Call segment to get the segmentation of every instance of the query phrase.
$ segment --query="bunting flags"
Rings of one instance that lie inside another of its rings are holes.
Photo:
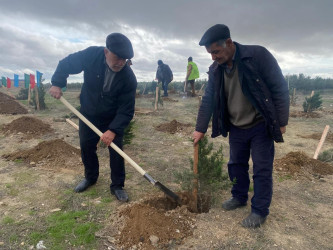
[[[16,74],[14,74],[14,87],[19,87],[19,76]]]
[[[31,89],[34,89],[35,85],[36,85],[35,80],[35,75],[31,74],[30,75],[30,81]]]
[[[7,88],[11,88],[11,82],[10,78],[7,77]]]
[[[2,77],[2,84],[5,88],[7,86],[6,79],[5,77]]]
[[[38,71],[36,71],[37,85],[37,87],[39,87],[41,82],[43,73],[42,73]]]
[[[37,83],[37,87],[39,87],[42,82],[42,79],[43,73],[36,71],[36,79],[34,74],[24,74],[24,86],[25,88],[29,88],[29,84],[33,90]],[[13,80],[13,86],[16,87],[20,87],[20,81],[19,76],[18,74],[14,74],[14,79],[11,80],[9,77],[2,76],[0,80],[0,87],[3,86],[9,88],[11,88],[12,82]]]
[[[25,88],[29,88],[30,82],[30,75],[26,74],[24,74],[25,86]]]

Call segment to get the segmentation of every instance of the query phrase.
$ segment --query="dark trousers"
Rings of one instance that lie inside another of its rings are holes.
[[[101,138],[99,136],[80,120],[79,125],[79,133],[80,139],[81,155],[85,170],[85,178],[94,184],[97,180],[99,175],[99,163],[96,151],[97,151],[97,144]],[[111,182],[110,189],[116,189],[124,186],[125,178],[125,172],[124,159],[114,150],[108,146],[110,158]],[[90,117],[86,117],[89,121],[93,123],[98,129],[104,133],[108,129],[108,125],[110,121],[106,122],[105,119]],[[122,149],[123,137],[117,135],[113,141],[120,149]]]
[[[273,187],[272,175],[274,155],[274,142],[268,135],[264,123],[261,123],[249,129],[241,129],[231,125],[229,136],[230,152],[230,159],[228,163],[228,171],[230,180],[235,182],[231,190],[232,196],[245,203],[248,199],[248,192],[250,183],[249,174],[249,159],[251,154],[253,165],[253,172],[254,194],[251,200],[251,204],[252,212],[256,213],[262,216],[267,216],[269,213],[269,207],[272,199]]]
[[[164,96],[168,96],[168,86],[169,82],[165,81],[162,81],[162,87],[164,91]]]

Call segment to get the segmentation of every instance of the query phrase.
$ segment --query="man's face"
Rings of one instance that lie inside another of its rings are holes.
[[[221,45],[220,45],[216,42],[215,42],[210,45],[206,47],[207,52],[211,54],[212,58],[212,60],[216,61],[219,65],[221,64],[228,63],[226,64],[232,63],[232,59],[234,52],[233,44],[230,38],[225,42],[225,46]]]
[[[118,56],[106,48],[104,48],[104,51],[107,65],[109,66],[111,70],[115,72],[119,72],[125,65],[126,61],[126,59],[118,57]]]

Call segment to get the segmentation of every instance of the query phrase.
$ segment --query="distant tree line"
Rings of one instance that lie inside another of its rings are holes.
[[[289,89],[293,89],[295,88],[299,91],[303,91],[308,92],[313,90],[314,91],[318,91],[322,90],[333,89],[333,79],[329,78],[326,79],[319,77],[312,78],[303,74],[298,74],[300,75],[289,75],[285,76],[286,81],[289,83]]]
[[[285,78],[289,85],[289,89],[293,89],[295,88],[299,91],[309,92],[313,90],[316,91],[331,89],[333,89],[333,79],[329,78],[324,78],[318,77],[312,78],[302,73],[298,75],[295,74],[291,75],[286,75]],[[156,81],[152,81],[148,82],[138,82],[137,92],[141,94],[146,94],[150,92],[154,92],[156,87],[157,83]],[[178,92],[184,91],[184,81],[174,81],[169,84],[169,89]],[[79,82],[71,83],[67,84],[67,90],[80,90],[83,83]],[[201,88],[204,83],[205,85],[203,89],[207,86],[207,78],[202,80],[195,80],[195,88],[198,92]],[[49,89],[51,86],[50,82],[44,85],[45,89]]]

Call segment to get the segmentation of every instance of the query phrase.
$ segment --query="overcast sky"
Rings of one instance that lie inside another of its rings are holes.
[[[199,68],[201,79],[207,78],[206,72],[212,61],[205,48],[198,45],[202,35],[208,28],[218,23],[226,24],[231,29],[231,38],[242,44],[256,44],[264,46],[277,58],[284,75],[303,73],[307,76],[333,77],[333,0],[327,0],[185,0],[101,0],[0,0],[0,75],[12,78],[14,73],[23,78],[24,73],[35,74],[36,70],[44,73],[45,83],[49,82],[59,60],[72,53],[93,45],[104,46],[106,36],[111,33],[118,32],[125,34],[132,42],[134,50],[133,69],[139,81],[152,81],[155,77],[158,59],[169,65],[174,73],[174,80],[183,81],[186,74],[187,58],[191,55]],[[82,82],[82,74],[69,77],[69,82],[77,81]]]

